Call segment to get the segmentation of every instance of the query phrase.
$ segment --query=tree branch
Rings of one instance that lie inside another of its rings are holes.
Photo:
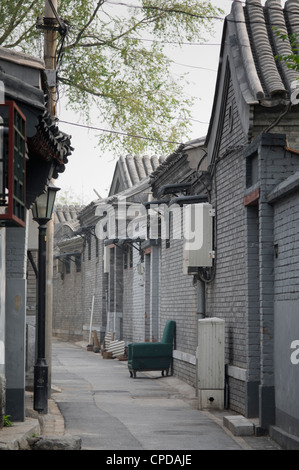
[[[84,26],[80,32],[79,32],[75,41],[74,46],[76,46],[79,42],[84,32],[90,25],[94,20],[98,11],[100,8],[105,2],[105,0],[99,0],[95,9],[89,20]]]
[[[35,25],[33,25],[20,36],[18,38],[14,43],[6,44],[5,47],[8,48],[13,48],[19,45],[31,32],[35,30]]]
[[[17,14],[22,6],[23,2],[22,0],[19,0],[11,16],[11,19],[8,26],[5,30],[4,34],[0,37],[0,44],[1,44],[7,39],[14,29],[16,29],[24,19],[27,15],[28,13],[38,1],[39,0],[33,0],[26,10],[25,9],[22,15],[18,18],[17,19]],[[27,30],[28,32],[31,28],[31,27]]]
[[[99,40],[98,41],[92,44],[93,43],[85,44],[78,44],[78,42],[80,38],[82,39],[86,37],[92,37],[92,35],[89,35],[83,36],[83,30],[79,33],[76,40],[73,44],[69,44],[65,50],[70,49],[72,49],[76,47],[90,47],[102,45],[108,45],[112,47],[112,43],[115,42],[120,39],[134,31],[135,31],[141,26],[149,24],[155,21],[160,17],[163,15],[159,14],[149,19],[145,18],[143,18],[139,21],[129,28],[124,32],[116,36],[109,39],[103,40],[100,39],[95,36],[95,38]],[[80,33],[80,37],[79,39],[79,35]]]

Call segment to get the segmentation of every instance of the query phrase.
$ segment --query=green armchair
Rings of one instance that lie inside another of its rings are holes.
[[[172,374],[172,354],[175,337],[175,329],[176,325],[175,321],[168,320],[165,326],[162,339],[160,342],[155,342],[151,343],[147,342],[139,343],[132,343],[128,345],[128,365],[130,376],[136,378],[136,371],[146,371],[161,370],[163,377],[165,371],[168,376],[170,368]]]

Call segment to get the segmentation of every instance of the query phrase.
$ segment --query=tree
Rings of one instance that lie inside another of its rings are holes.
[[[161,152],[171,151],[179,142],[187,140],[188,136],[190,109],[192,101],[184,96],[183,89],[185,77],[173,78],[170,70],[171,62],[166,53],[166,49],[172,43],[179,47],[183,42],[204,41],[203,33],[211,32],[213,21],[223,11],[212,6],[211,2],[194,0],[127,0],[123,2],[104,0],[58,0],[58,13],[67,29],[60,32],[57,50],[58,64],[58,93],[66,95],[69,106],[79,114],[86,123],[94,125],[95,116],[91,121],[91,109],[97,109],[96,127],[101,127],[110,130],[100,134],[99,142],[104,148],[108,146],[116,151],[124,149],[128,152],[144,152],[148,147],[153,151]],[[0,11],[1,30],[0,45],[36,55],[41,54],[42,31],[36,28],[36,18],[43,14],[44,0],[1,0]],[[136,138],[132,136],[140,136],[144,138]]]
[[[83,196],[76,193],[74,191],[71,187],[68,187],[58,192],[55,200],[55,204],[58,205],[65,205],[82,206],[85,204]]]

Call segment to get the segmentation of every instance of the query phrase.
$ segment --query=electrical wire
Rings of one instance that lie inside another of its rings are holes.
[[[227,16],[223,17],[212,15],[202,15],[194,13],[183,11],[178,9],[166,8],[155,6],[149,6],[147,7],[139,5],[134,5],[123,2],[118,2],[106,1],[107,4],[125,6],[129,8],[155,10],[167,13],[173,13],[185,15],[197,18],[204,20],[215,20],[226,21],[237,24],[240,23],[247,24],[247,20],[237,20],[230,18]],[[265,7],[257,3],[255,6],[262,9],[263,12],[264,8],[270,10],[284,12],[284,9],[278,7],[270,6]],[[282,23],[276,24],[267,22],[265,18],[265,20],[250,22],[252,24],[264,24],[268,26],[282,26]],[[293,11],[288,11],[288,14],[296,15],[299,17],[298,13]],[[297,23],[293,23],[293,26],[298,26],[299,22]],[[243,0],[241,3],[246,4]]]
[[[172,62],[173,64],[185,67],[191,68],[204,70],[208,71],[217,72],[217,70],[213,69],[211,69],[199,66],[183,64],[179,63],[175,61],[171,60],[171,64]]]
[[[66,34],[67,28],[65,24],[61,19],[59,16],[57,11],[53,4],[52,0],[47,0],[52,11],[59,25],[59,31],[61,35],[62,35]]]
[[[181,145],[181,142],[171,141],[136,135],[123,132],[105,129],[102,128],[84,125],[61,120],[60,122],[70,125],[114,134],[139,139]],[[167,10],[161,7],[157,7],[153,6],[146,9],[151,9],[172,13],[184,14],[202,19],[226,20],[235,23],[247,23],[247,20],[235,20],[228,17],[208,16],[200,15],[177,10]],[[130,8],[143,9],[144,7],[135,5],[131,5],[124,2],[117,2],[107,1],[106,4],[126,6]],[[160,42],[164,44],[184,44],[179,42],[172,42],[160,41],[142,38],[128,38],[133,40],[153,42]],[[170,61],[173,63],[181,66],[217,72],[215,70],[193,65],[181,64],[174,61]],[[183,43],[187,45],[208,46],[219,46],[222,44],[191,43]],[[60,25],[61,25],[61,21],[53,5],[52,0],[48,0],[51,7]],[[248,22],[251,24],[268,24],[264,19],[260,21]],[[266,7],[269,9],[279,11],[283,11],[283,9],[278,7]],[[257,7],[261,7],[263,12],[265,7],[259,4],[256,4]],[[287,13],[298,15],[298,12],[289,12]],[[270,26],[275,26],[272,22]],[[240,3],[246,4],[244,1]],[[63,48],[61,47],[60,54]]]
[[[173,144],[182,145],[182,142],[172,141],[165,140],[148,137],[131,134],[119,131],[110,130],[97,127],[80,124],[62,120],[58,119],[59,122],[62,123],[82,128],[94,130],[109,133],[133,138],[146,140],[165,143]]]
[[[133,37],[131,38],[125,38],[129,40],[130,40],[146,42],[151,42],[159,44],[173,44],[197,46],[221,46],[221,43],[209,43],[193,42],[189,42],[169,41],[162,41],[154,39],[144,38],[139,38]]]

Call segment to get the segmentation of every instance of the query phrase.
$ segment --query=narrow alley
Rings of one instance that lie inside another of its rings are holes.
[[[234,436],[221,425],[221,417],[196,409],[196,399],[194,389],[174,377],[162,377],[159,372],[146,373],[138,373],[136,379],[130,378],[126,362],[110,359],[104,360],[100,354],[87,351],[82,345],[54,340],[52,354],[53,359],[52,384],[58,389],[52,395],[64,418],[66,433],[81,438],[83,450],[133,450],[137,451],[148,450],[176,451],[189,450],[271,450],[279,448],[267,437],[251,437],[243,438]]]

